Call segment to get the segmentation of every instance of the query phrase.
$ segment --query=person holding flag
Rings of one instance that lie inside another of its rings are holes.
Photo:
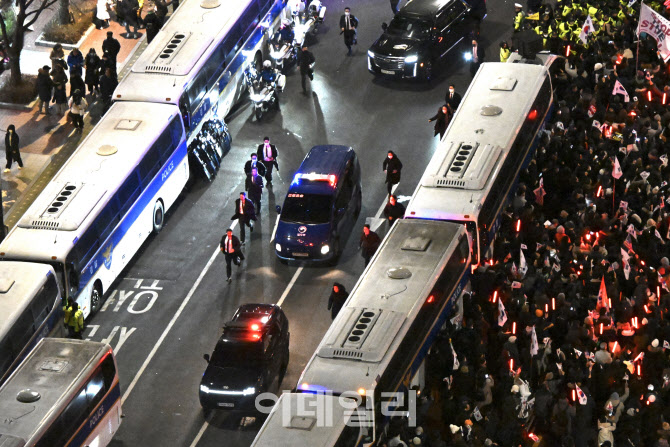
[[[579,35],[579,39],[581,40],[584,45],[587,45],[587,40],[589,35],[593,33],[595,31],[592,19],[591,18],[590,14],[588,14],[586,19],[581,29],[581,31]]]

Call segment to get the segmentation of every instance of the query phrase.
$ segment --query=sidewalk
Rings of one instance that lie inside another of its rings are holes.
[[[76,133],[71,125],[67,124],[64,116],[56,117],[52,108],[50,115],[39,115],[37,102],[29,111],[6,109],[0,109],[0,130],[4,131],[10,124],[14,124],[20,139],[20,150],[24,168],[19,171],[15,163],[10,173],[4,173],[5,153],[4,144],[0,144],[0,160],[3,164],[1,170],[0,185],[5,223],[10,229],[14,226],[39,194],[91,130],[100,118],[102,105],[95,102],[90,105],[84,120],[85,125],[83,133]],[[112,31],[121,44],[121,49],[117,59],[119,69],[119,78],[123,77],[136,58],[134,54],[140,54],[146,47],[146,41],[143,30],[140,39],[125,39],[120,35],[126,31],[116,22],[112,22],[109,28],[101,30],[93,29],[80,47],[80,51],[85,55],[91,47],[95,48],[98,55],[102,55],[102,44],[108,31]],[[35,42],[54,11],[44,12],[34,26],[35,31],[26,34],[26,47],[22,52],[21,65],[23,74],[37,74],[37,70],[44,65],[50,65],[49,55],[52,48],[36,46]],[[0,76],[0,82],[7,82],[9,75],[8,70]]]

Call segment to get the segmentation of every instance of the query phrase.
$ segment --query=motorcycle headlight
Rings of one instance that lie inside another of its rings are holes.
[[[322,246],[320,252],[321,250],[321,254],[325,255],[329,253],[330,249],[328,244],[326,244]]]
[[[406,57],[405,58],[405,63],[414,63],[418,61],[418,56],[416,55],[411,55]]]
[[[251,94],[250,97],[251,100],[255,102],[261,101],[264,99],[264,95],[260,94]]]
[[[375,54],[370,50],[368,50],[367,53],[370,58],[374,58]]]
[[[276,243],[275,248],[277,252],[281,252],[282,248],[280,243]]]

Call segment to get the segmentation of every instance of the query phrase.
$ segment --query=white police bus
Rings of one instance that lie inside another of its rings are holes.
[[[103,295],[151,233],[160,231],[164,223],[165,213],[173,204],[185,186],[189,173],[184,131],[181,118],[176,108],[163,104],[121,102],[114,104],[38,197],[0,245],[0,259],[50,264],[54,269],[66,297],[76,300],[86,317],[99,308]]]
[[[80,340],[46,338],[41,340],[0,389],[0,445],[34,447],[103,447],[109,444],[121,423],[121,394],[116,364],[111,346],[105,344]]]
[[[9,375],[25,357],[41,338],[48,336],[61,336],[65,334],[62,322],[62,302],[59,287],[52,267],[44,264],[17,262],[0,262],[0,385],[4,382]]]
[[[161,31],[133,65],[131,70],[119,84],[113,96],[115,101],[137,101],[172,104],[178,107],[183,119],[189,143],[196,137],[203,123],[213,117],[225,117],[244,91],[243,73],[248,63],[254,63],[259,70],[263,59],[263,50],[267,51],[268,36],[278,25],[284,4],[281,0],[186,0],[164,26]]]
[[[479,69],[431,160],[407,207],[405,218],[444,220],[465,224],[472,241],[472,261],[475,266],[482,263],[494,241],[505,205],[514,193],[521,169],[527,165],[534,153],[542,129],[552,110],[553,100],[552,88],[548,65],[534,65],[519,63],[483,63]]]
[[[401,412],[405,416],[408,406],[412,407],[408,391],[431,345],[466,287],[470,271],[470,247],[464,226],[446,222],[404,219],[396,222],[354,288],[302,373],[296,389],[302,393],[330,394],[336,397],[356,398],[363,420],[358,421],[354,442],[346,445],[371,445],[379,440],[387,426],[391,415]],[[290,439],[291,427],[283,427],[276,430],[260,431],[255,445],[269,445],[272,439]],[[346,424],[331,424],[329,439],[338,440],[344,433]],[[318,443],[323,447],[345,445],[334,443]],[[280,445],[296,445],[289,442]]]

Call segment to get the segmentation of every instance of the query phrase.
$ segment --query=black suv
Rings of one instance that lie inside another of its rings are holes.
[[[270,391],[275,381],[277,390],[286,372],[289,360],[289,341],[290,337],[288,321],[281,308],[273,304],[244,304],[237,310],[232,320],[224,326],[222,334],[211,356],[205,353],[204,358],[209,363],[200,383],[199,396],[201,406],[206,410],[215,408],[255,413],[255,399],[260,394]]]
[[[398,77],[431,79],[435,67],[442,58],[464,38],[468,38],[478,26],[480,21],[486,16],[486,0],[413,0],[405,5],[395,16],[389,24],[381,24],[384,32],[368,51],[368,70],[375,74],[393,75]]]

